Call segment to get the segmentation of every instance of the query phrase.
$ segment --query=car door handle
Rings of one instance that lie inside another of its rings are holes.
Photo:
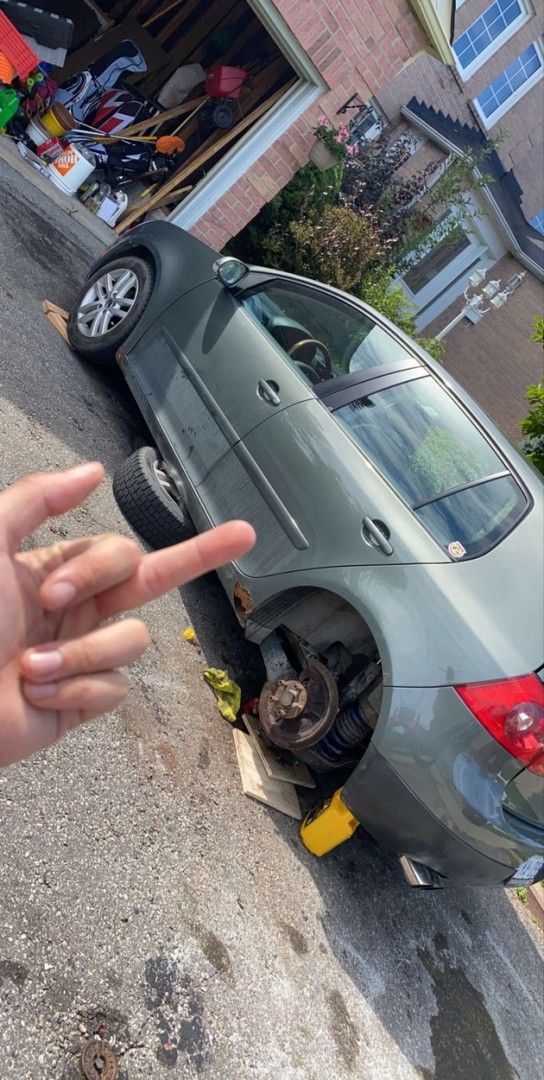
[[[372,519],[368,517],[364,517],[362,523],[362,536],[365,541],[375,547],[379,547],[387,556],[393,554],[393,548],[389,541],[390,533],[385,523],[376,519]]]
[[[274,406],[278,406],[281,402],[279,395],[279,385],[273,381],[268,381],[264,379],[259,379],[257,391],[259,396]]]

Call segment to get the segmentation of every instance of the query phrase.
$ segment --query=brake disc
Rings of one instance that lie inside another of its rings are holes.
[[[330,671],[317,660],[310,660],[301,673],[298,680],[281,680],[276,683],[265,682],[259,701],[259,717],[264,730],[271,742],[285,749],[302,749],[312,746],[328,733],[338,712],[338,692],[336,682]]]
[[[107,1043],[97,1040],[92,1040],[83,1048],[81,1062],[85,1080],[116,1080],[118,1073],[116,1054]]]

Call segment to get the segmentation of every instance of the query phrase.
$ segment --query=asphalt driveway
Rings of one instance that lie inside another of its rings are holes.
[[[409,891],[394,860],[359,836],[323,861],[313,860],[300,845],[295,824],[242,796],[231,736],[200,673],[209,663],[228,667],[249,696],[261,679],[259,656],[246,643],[214,577],[155,603],[146,613],[154,641],[147,657],[133,668],[133,693],[115,715],[77,732],[53,750],[0,774],[0,1040],[4,1080],[76,1080],[85,1039],[98,1032],[116,1047],[120,1080],[199,1078],[219,1080],[398,1080],[420,1076],[442,1080],[532,1078],[541,1072],[544,993],[541,938],[519,903],[505,894],[458,887],[435,894]],[[65,466],[88,457],[100,457],[110,474],[146,435],[119,382],[99,378],[76,359],[41,314],[45,297],[67,306],[99,243],[31,186],[0,163],[0,484],[33,469]],[[127,531],[106,482],[85,508],[42,530],[40,539],[116,529]],[[182,641],[188,625],[196,628],[202,653]]]

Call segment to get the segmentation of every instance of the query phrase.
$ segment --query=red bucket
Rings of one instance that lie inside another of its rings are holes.
[[[242,86],[246,79],[248,73],[243,69],[225,66],[221,66],[209,70],[206,74],[206,81],[205,86],[207,95],[212,98],[228,98],[232,100],[238,99]]]

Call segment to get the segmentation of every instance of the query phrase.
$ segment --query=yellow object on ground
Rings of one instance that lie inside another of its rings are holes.
[[[312,853],[318,856],[322,856],[352,836],[359,824],[341,798],[342,789],[338,789],[331,798],[311,811],[307,816],[301,826],[300,833],[302,841],[307,849]]]
[[[203,673],[205,679],[215,692],[217,699],[219,709],[223,717],[231,723],[234,724],[241,706],[241,689],[229,676],[227,671],[223,671],[215,668],[205,669]]]
[[[196,638],[196,632],[191,628],[187,628],[183,634],[184,639],[188,642],[194,642]]]

